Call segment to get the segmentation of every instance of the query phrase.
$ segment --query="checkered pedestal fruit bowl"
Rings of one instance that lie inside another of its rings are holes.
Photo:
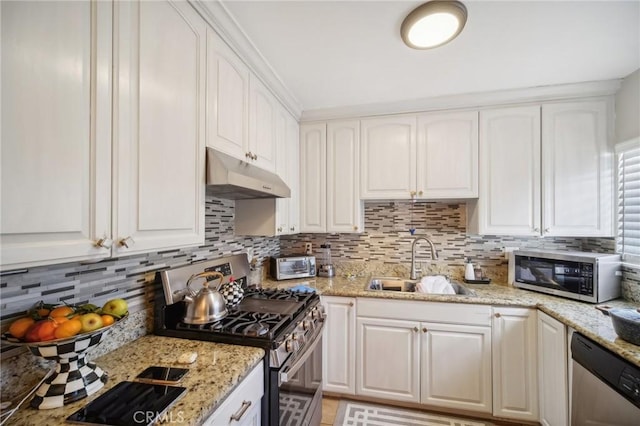
[[[25,343],[3,335],[3,341],[12,345],[27,346],[33,354],[48,360],[55,360],[57,364],[52,375],[45,380],[36,391],[30,405],[37,409],[47,409],[58,408],[89,396],[101,389],[108,380],[108,374],[94,363],[85,361],[87,353],[103,341],[113,326],[124,320],[128,315],[113,324],[94,331],[80,334],[70,338],[39,342]]]

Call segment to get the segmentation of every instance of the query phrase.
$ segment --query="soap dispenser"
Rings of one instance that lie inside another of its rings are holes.
[[[464,278],[466,279],[464,280],[474,280],[475,278],[474,268],[470,258],[467,258],[466,261]]]

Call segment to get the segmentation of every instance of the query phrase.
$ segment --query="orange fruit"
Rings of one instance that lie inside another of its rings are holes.
[[[59,317],[67,317],[75,312],[74,309],[68,306],[61,306],[54,308],[49,314],[49,316],[54,318]]]
[[[102,314],[101,317],[103,323],[103,327],[108,326],[114,323],[115,322],[115,318],[113,316],[106,314]]]
[[[68,318],[64,316],[62,316],[58,317],[50,318],[50,320],[54,322],[57,325],[59,325],[69,320]]]
[[[50,310],[46,308],[39,308],[41,309],[37,309],[36,312],[41,318],[44,318],[48,316],[50,312]]]
[[[11,324],[8,331],[14,337],[20,339],[24,337],[27,331],[35,322],[34,318],[28,317],[24,317],[16,320]]]
[[[52,320],[47,319],[41,320],[33,324],[27,331],[25,335],[25,340],[28,342],[38,342],[43,341],[54,340],[55,336],[54,334],[55,330],[58,326],[58,324]]]
[[[80,319],[71,319],[64,322],[58,325],[58,326],[55,330],[54,335],[56,339],[66,338],[74,336],[81,332],[82,325]]]

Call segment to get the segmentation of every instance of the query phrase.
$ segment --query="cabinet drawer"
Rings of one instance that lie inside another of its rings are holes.
[[[244,424],[245,419],[254,411],[255,407],[261,405],[261,399],[264,393],[264,383],[263,362],[260,362],[252,371],[214,412],[203,424],[207,426],[240,425]],[[244,414],[239,420],[232,420],[231,416],[241,412],[244,406],[250,403]]]
[[[359,298],[357,316],[362,317],[369,317],[420,321],[476,325],[491,325],[492,313],[491,306],[466,304],[433,302]]]

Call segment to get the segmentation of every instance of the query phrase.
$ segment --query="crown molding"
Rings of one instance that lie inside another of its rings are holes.
[[[424,112],[466,108],[478,109],[497,106],[507,106],[511,104],[557,101],[588,97],[613,95],[618,91],[621,85],[621,79],[536,87],[519,89],[513,89],[489,92],[481,92],[392,102],[310,110],[303,111],[300,122],[353,118],[393,114]]]
[[[253,43],[228,10],[219,0],[189,0],[189,2],[214,30],[245,63],[249,68],[270,90],[278,100],[294,117],[296,121],[300,119],[302,112],[302,105],[286,86],[270,64]]]

